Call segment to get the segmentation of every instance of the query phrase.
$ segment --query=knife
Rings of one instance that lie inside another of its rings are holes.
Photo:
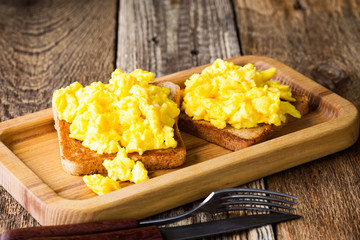
[[[262,226],[300,218],[300,215],[288,214],[279,214],[275,213],[273,214],[264,214],[250,215],[242,217],[233,218],[208,222],[176,227],[160,228],[160,232],[162,233],[164,239],[174,239],[179,240],[212,236],[215,235],[244,230]]]
[[[103,240],[112,239],[141,239],[152,240],[159,239],[172,240],[191,239],[216,235],[258,227],[266,225],[300,218],[300,215],[288,214],[283,214],[273,213],[271,214],[265,214],[249,215],[240,217],[195,224],[173,227],[158,227],[154,225],[150,226],[140,227],[134,219],[128,220],[121,220],[121,230],[113,230],[102,232],[100,228],[94,232],[99,224],[105,228],[109,225],[113,226],[117,220],[106,221],[95,223],[87,223],[58,226],[51,226],[27,228],[11,230],[6,232],[1,236],[1,240],[23,239],[52,240],[77,240],[82,239],[95,240],[99,239]],[[84,233],[79,235],[79,231],[71,231],[72,227],[78,230],[84,229]],[[85,230],[84,225],[89,228]]]

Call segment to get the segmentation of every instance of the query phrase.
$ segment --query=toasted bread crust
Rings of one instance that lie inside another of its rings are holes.
[[[255,144],[269,139],[279,128],[283,127],[286,123],[278,127],[272,125],[264,124],[260,126],[252,128],[246,129],[236,129],[228,125],[223,129],[219,129],[212,125],[210,122],[202,120],[194,120],[183,112],[181,112],[179,119],[179,126],[180,130],[186,132],[203,139],[216,144],[223,147],[234,151],[242,149]],[[294,92],[293,96],[297,101],[293,104],[300,112],[303,115],[307,113],[309,109],[308,102],[308,98],[305,96]],[[287,121],[292,121],[296,118],[288,115],[287,117]]]
[[[58,134],[62,167],[68,173],[74,175],[79,175],[101,173],[108,173],[102,164],[105,159],[114,159],[117,154],[98,154],[88,148],[83,146],[81,141],[69,137],[70,131],[70,124],[64,120],[59,120],[57,110],[53,106],[53,110],[55,125]],[[174,128],[174,137],[177,142],[177,147],[173,148],[145,151],[142,156],[137,153],[129,153],[127,156],[135,160],[140,160],[144,165],[147,170],[168,169],[177,167],[183,164],[186,158],[186,152],[185,145],[181,137],[177,124],[177,119]],[[178,86],[172,83],[166,82],[161,83],[153,83],[159,86],[164,86],[170,89],[171,93],[169,98],[180,104],[180,90]]]

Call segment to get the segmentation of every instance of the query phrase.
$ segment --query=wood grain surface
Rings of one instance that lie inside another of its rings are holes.
[[[132,1],[119,0],[95,1],[52,1],[20,0],[10,1],[0,0],[0,122],[50,107],[52,90],[76,81],[86,84],[95,81],[107,81],[115,66],[125,71],[141,68],[151,71],[160,76],[210,62],[218,58],[225,58],[245,54],[253,54],[271,57],[281,61],[344,97],[360,108],[360,75],[358,70],[360,51],[360,2],[355,0],[322,1],[288,0],[216,0],[178,1],[174,0]],[[360,170],[359,166],[360,146],[358,142],[348,149],[316,161],[249,184],[248,187],[259,187],[291,193],[300,197],[299,214],[304,215],[301,220],[277,225],[276,230],[269,226],[255,230],[221,236],[213,239],[360,239],[359,194]],[[0,186],[0,234],[8,229],[38,225],[36,221]],[[195,202],[154,217],[173,215],[192,208]],[[206,221],[212,218],[204,214],[199,214],[193,218],[185,220],[178,224]]]

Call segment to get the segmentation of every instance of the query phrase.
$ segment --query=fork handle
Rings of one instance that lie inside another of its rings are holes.
[[[107,232],[116,231],[118,230],[135,228],[139,227],[139,222],[135,219],[123,219],[121,220],[111,220],[96,222],[83,223],[62,225],[48,226],[33,227],[27,228],[22,228],[11,230],[4,232],[1,236],[1,240],[21,240],[25,239],[42,237],[69,236],[100,233]]]

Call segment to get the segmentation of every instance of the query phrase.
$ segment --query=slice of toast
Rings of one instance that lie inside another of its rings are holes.
[[[281,124],[281,126],[278,126],[266,124],[257,127],[246,129],[237,129],[232,127],[228,125],[223,129],[219,129],[211,124],[210,122],[202,120],[193,120],[191,117],[187,116],[185,112],[181,112],[179,119],[179,126],[180,130],[191,134],[200,138],[216,144],[223,147],[234,151],[242,149],[260,142],[262,142],[270,138],[279,128],[283,127],[286,123]],[[308,98],[305,96],[295,92],[293,92],[293,97],[297,100],[293,104],[299,111],[302,115],[306,114],[309,109],[308,102]],[[295,118],[287,114],[287,121],[293,121]]]
[[[80,175],[100,173],[107,173],[107,171],[102,164],[105,159],[114,159],[117,153],[111,154],[98,154],[88,148],[83,146],[81,141],[69,137],[70,131],[70,124],[64,120],[59,120],[58,113],[53,106],[53,110],[55,125],[55,129],[57,130],[59,142],[62,167],[68,173],[74,175]],[[177,142],[177,148],[172,148],[146,151],[141,155],[137,153],[129,153],[128,156],[133,159],[140,160],[144,165],[147,170],[168,169],[177,167],[185,163],[186,153],[185,145],[182,139],[177,124],[178,120],[177,118],[174,127],[174,137]],[[170,91],[169,99],[175,101],[180,108],[180,89],[178,85],[170,82],[161,82],[152,84],[163,87],[167,87]]]

